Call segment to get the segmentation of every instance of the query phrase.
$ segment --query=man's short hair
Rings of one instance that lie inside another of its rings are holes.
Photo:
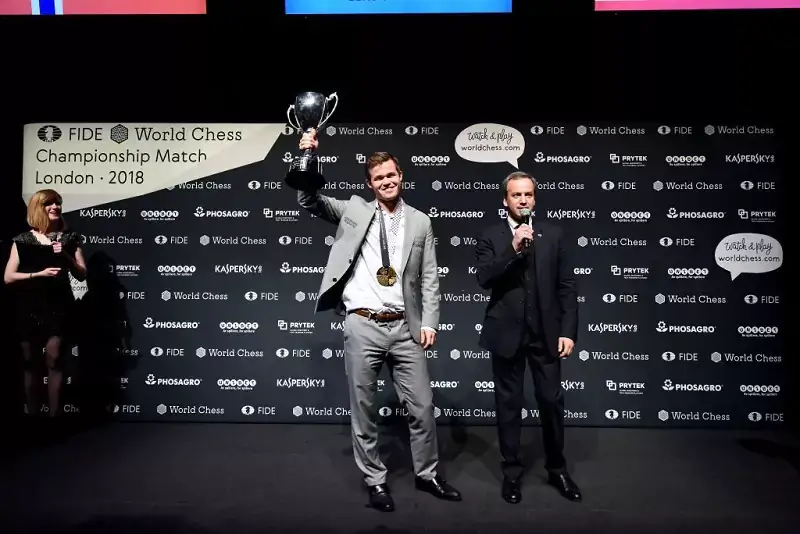
[[[535,191],[537,186],[537,182],[533,176],[525,172],[519,171],[515,171],[508,175],[503,181],[501,185],[501,189],[504,197],[507,195],[507,191],[509,182],[513,180],[520,179],[524,178],[529,179],[533,182],[534,190]]]
[[[388,152],[376,152],[367,158],[364,169],[366,179],[369,180],[371,169],[388,161],[393,161],[397,169],[398,173],[402,173],[402,170],[396,157]]]

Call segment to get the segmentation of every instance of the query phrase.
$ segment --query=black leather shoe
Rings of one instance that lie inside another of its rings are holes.
[[[573,501],[577,502],[582,500],[582,496],[578,487],[567,473],[553,474],[552,472],[549,476],[549,483],[557,488],[560,494],[567,499]]]
[[[419,477],[415,477],[415,485],[418,490],[425,491],[443,500],[456,501],[461,501],[462,498],[460,492],[445,482],[443,478],[439,475],[437,475],[432,479],[423,479]]]
[[[380,484],[376,485],[368,486],[369,500],[371,506],[376,509],[385,512],[391,512],[395,510],[393,500],[389,493],[389,487],[385,484]]]
[[[516,504],[520,502],[522,497],[520,484],[519,480],[504,478],[502,485],[502,496],[504,500],[512,504]]]

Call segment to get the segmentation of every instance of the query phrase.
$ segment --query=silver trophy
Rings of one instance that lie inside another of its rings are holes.
[[[306,133],[313,129],[318,131],[327,123],[338,104],[338,95],[334,93],[327,97],[319,93],[307,92],[297,96],[294,104],[287,109],[287,116],[289,124],[293,127]],[[301,156],[295,157],[285,178],[287,185],[293,189],[307,191],[315,191],[321,189],[326,182],[322,172],[322,167],[316,152],[312,149],[306,149]]]

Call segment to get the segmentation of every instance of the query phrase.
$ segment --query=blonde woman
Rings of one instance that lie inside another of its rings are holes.
[[[31,416],[37,413],[34,385],[34,347],[38,348],[43,345],[48,376],[48,415],[55,418],[60,412],[60,396],[62,377],[59,358],[62,339],[68,328],[68,322],[73,316],[75,302],[70,283],[69,272],[79,281],[85,280],[86,268],[79,234],[68,231],[62,215],[62,196],[49,188],[35,193],[29,201],[27,209],[27,220],[30,230],[17,235],[14,239],[4,274],[4,282],[11,286],[14,306],[11,310],[16,319],[16,330],[24,358],[25,376],[26,413]]]

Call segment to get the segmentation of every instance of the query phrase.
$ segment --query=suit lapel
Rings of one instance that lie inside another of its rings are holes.
[[[413,244],[417,231],[418,218],[416,215],[415,210],[406,203],[405,202],[403,208],[405,212],[404,215],[405,220],[404,235],[404,240],[401,261],[401,272],[404,272]]]

